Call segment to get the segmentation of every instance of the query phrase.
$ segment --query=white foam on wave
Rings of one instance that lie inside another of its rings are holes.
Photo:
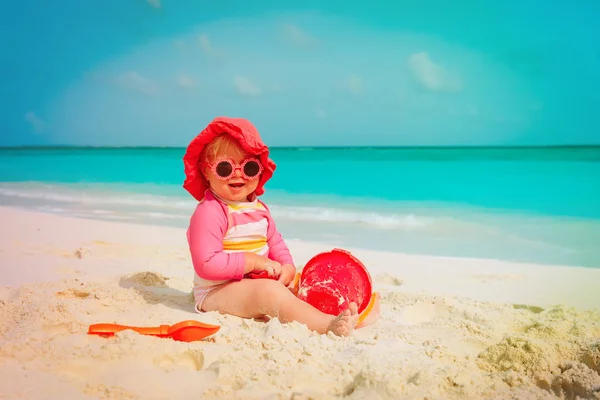
[[[190,216],[198,202],[175,196],[169,196],[141,193],[82,188],[76,188],[60,185],[35,184],[0,185],[0,197],[19,198],[29,199],[41,206],[60,208],[62,212],[75,208],[78,213],[84,211],[94,216],[107,216],[115,213],[128,214],[133,218],[170,219],[181,220]],[[422,229],[433,224],[435,218],[418,216],[410,213],[402,214],[385,211],[377,212],[367,208],[360,209],[345,207],[343,203],[336,203],[336,207],[310,206],[292,206],[276,204],[269,205],[274,217],[281,220],[339,224],[357,224],[383,230],[407,230]]]
[[[184,219],[188,218],[184,215],[178,214],[169,214],[158,212],[141,212],[135,214],[142,217],[147,217],[161,219]]]
[[[37,210],[42,212],[53,213],[68,213],[69,211],[68,209],[57,207],[53,207],[44,205],[34,208]]]
[[[32,199],[46,200],[58,202],[96,205],[100,204],[105,205],[111,204],[116,205],[139,206],[150,206],[171,208],[178,209],[193,209],[196,203],[195,201],[184,200],[171,196],[164,196],[144,194],[109,192],[97,192],[91,193],[81,190],[54,188],[50,186],[45,187],[16,189],[4,187],[0,187],[0,195],[11,197],[18,197]],[[57,193],[56,189],[62,191]]]
[[[337,208],[313,207],[306,206],[302,207],[292,207],[272,205],[270,209],[274,217],[293,220],[338,223],[346,223],[366,225],[382,229],[416,229],[426,227],[433,223],[433,218],[419,217],[412,214],[403,215],[390,213],[380,213],[368,211]]]
[[[95,209],[91,211],[93,214],[100,215],[110,215],[115,213],[115,211],[111,210]]]

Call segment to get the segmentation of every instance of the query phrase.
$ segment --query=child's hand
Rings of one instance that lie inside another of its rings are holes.
[[[272,277],[279,278],[281,274],[281,264],[275,261],[263,256],[252,253],[246,253],[246,265],[244,271],[245,274],[250,273],[254,271],[266,271],[268,275]]]
[[[284,264],[281,268],[281,274],[279,277],[278,282],[280,282],[285,286],[287,287],[294,280],[296,273],[296,268],[292,265],[288,264]]]
[[[280,263],[276,261],[268,259],[263,263],[262,262],[261,268],[256,268],[256,270],[262,270],[267,271],[268,275],[276,278],[281,276],[282,272],[282,267]]]

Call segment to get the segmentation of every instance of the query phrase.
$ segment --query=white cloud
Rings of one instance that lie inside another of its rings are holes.
[[[46,123],[33,112],[31,111],[25,114],[25,119],[32,127],[35,133],[41,133],[44,131],[46,127]]]
[[[184,74],[182,74],[178,76],[177,80],[177,84],[182,87],[185,88],[195,88],[199,86],[198,82],[193,78],[188,75]]]
[[[214,47],[210,39],[207,34],[202,34],[198,36],[198,43],[200,47],[204,54],[210,57],[215,58],[224,58],[226,54],[222,51]]]
[[[318,42],[314,38],[294,24],[287,23],[282,25],[282,30],[284,37],[290,44],[303,49],[310,48]]]
[[[146,0],[148,4],[150,4],[152,7],[157,8],[157,9],[162,7],[161,2],[161,0]]]
[[[429,54],[425,52],[412,54],[408,59],[408,66],[415,78],[428,90],[436,92],[457,92],[462,90],[462,83],[459,78],[454,76],[447,72],[445,68],[440,65],[433,62],[430,58]]]
[[[206,34],[201,34],[198,38],[198,42],[200,46],[204,53],[208,55],[212,55],[214,52],[214,50],[210,41],[210,40]]]
[[[360,76],[352,74],[348,76],[344,83],[344,87],[351,93],[355,94],[359,94],[363,93],[364,89],[364,84],[362,79]]]
[[[116,83],[126,88],[140,92],[149,95],[155,94],[158,90],[156,84],[149,79],[145,78],[135,71],[129,71],[121,75],[116,78]]]
[[[242,76],[236,75],[234,78],[234,84],[239,93],[246,95],[256,96],[262,93],[261,89],[259,85]]]

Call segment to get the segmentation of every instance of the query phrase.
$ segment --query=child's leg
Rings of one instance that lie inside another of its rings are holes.
[[[308,328],[322,334],[331,331],[335,334],[341,336],[348,336],[356,325],[358,318],[357,307],[356,303],[351,303],[350,308],[336,317],[322,312],[293,295],[290,290],[280,283],[269,279],[244,279],[240,281],[230,283],[209,293],[202,304],[202,311],[218,311],[223,314],[230,314],[245,318],[260,318],[265,316],[276,317],[283,323],[297,321],[308,326]]]

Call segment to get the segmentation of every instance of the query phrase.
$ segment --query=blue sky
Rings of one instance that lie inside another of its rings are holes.
[[[254,122],[269,145],[503,145],[600,144],[600,119],[593,113],[600,109],[600,2],[589,0],[572,2],[517,0],[500,2],[466,0],[457,2],[427,0],[351,2],[345,1],[273,1],[122,0],[80,1],[13,0],[4,5],[0,23],[3,62],[0,66],[4,96],[0,97],[3,126],[0,145],[45,145],[50,144],[184,146],[216,115],[243,116]]]

